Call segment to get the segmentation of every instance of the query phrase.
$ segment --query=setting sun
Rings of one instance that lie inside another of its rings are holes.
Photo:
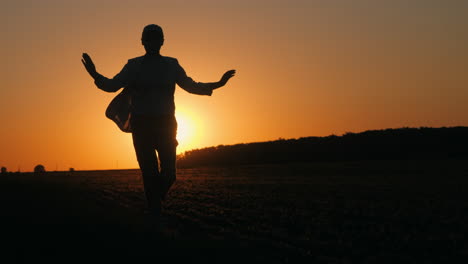
[[[177,132],[177,139],[179,143],[177,150],[178,153],[184,152],[184,151],[192,149],[197,143],[199,139],[200,134],[202,127],[200,121],[189,112],[182,109],[177,109],[176,113],[176,117],[178,125]]]

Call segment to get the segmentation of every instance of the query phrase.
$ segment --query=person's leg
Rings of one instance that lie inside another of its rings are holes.
[[[162,184],[163,182],[161,193],[161,199],[164,200],[169,190],[175,181],[176,179],[176,148],[178,144],[176,137],[177,131],[177,124],[176,120],[174,116],[169,116],[165,122],[164,130],[160,132],[160,137],[157,143],[157,147],[159,158],[161,171]]]
[[[175,181],[176,179],[176,144],[165,144],[159,148],[158,147],[158,152],[160,160],[161,166],[161,176],[163,185],[162,186],[161,195],[161,199],[164,200],[169,190]]]
[[[158,159],[154,148],[153,139],[150,128],[143,125],[135,127],[132,136],[136,155],[142,175],[144,190],[148,206],[151,212],[158,215],[161,210],[161,184],[162,186],[158,165]]]

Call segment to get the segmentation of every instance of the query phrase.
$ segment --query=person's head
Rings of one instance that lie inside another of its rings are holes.
[[[146,26],[145,26],[142,33],[142,39],[141,37],[142,44],[144,47],[147,53],[159,53],[160,49],[164,42],[164,37],[162,29],[160,26],[154,24],[150,24]]]

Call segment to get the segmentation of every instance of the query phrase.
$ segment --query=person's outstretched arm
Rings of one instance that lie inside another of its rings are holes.
[[[87,53],[83,53],[82,58],[82,62],[85,68],[90,75],[94,79],[95,85],[100,89],[107,92],[115,92],[121,88],[127,85],[129,76],[129,71],[128,62],[120,72],[114,78],[110,79],[98,73],[94,64],[91,58]]]
[[[190,93],[201,95],[211,95],[213,90],[221,87],[225,85],[229,80],[231,78],[235,75],[236,71],[232,70],[225,72],[221,78],[220,81],[216,82],[209,83],[195,82],[192,78],[188,77],[184,69],[177,63],[177,84],[186,91]]]

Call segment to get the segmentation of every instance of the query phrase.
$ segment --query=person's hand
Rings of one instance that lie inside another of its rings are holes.
[[[82,60],[81,60],[85,68],[90,75],[95,79],[98,75],[96,68],[91,58],[87,53],[83,53],[82,56]]]
[[[225,86],[224,85],[228,82],[228,80],[234,76],[236,72],[236,70],[230,70],[223,74],[223,75],[220,81],[219,81],[221,85]]]

